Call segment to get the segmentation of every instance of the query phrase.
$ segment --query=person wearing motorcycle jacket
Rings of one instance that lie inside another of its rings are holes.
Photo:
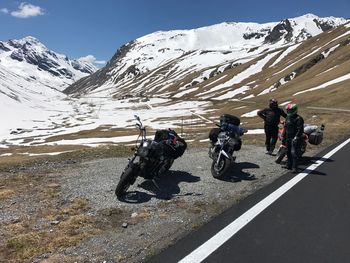
[[[283,136],[285,145],[287,146],[287,160],[288,158],[287,164],[284,168],[292,169],[293,173],[298,173],[298,160],[301,156],[301,142],[304,130],[304,121],[301,116],[297,114],[298,108],[297,104],[290,103],[286,107],[287,115],[285,123],[285,127]]]
[[[264,121],[264,128],[266,139],[265,138],[265,143],[267,154],[271,155],[274,151],[278,136],[278,125],[280,122],[280,118],[281,116],[285,118],[286,118],[286,114],[282,109],[278,107],[278,103],[276,99],[270,99],[269,102],[269,107],[264,109],[257,112],[258,116],[262,118]]]

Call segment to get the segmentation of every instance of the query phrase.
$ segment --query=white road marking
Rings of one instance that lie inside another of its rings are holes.
[[[300,173],[255,205],[223,229],[188,255],[178,262],[182,263],[190,263],[201,262],[211,254],[246,225],[258,215],[299,182],[334,154],[350,142],[350,139],[347,140],[329,152],[321,158],[304,170],[304,172]]]

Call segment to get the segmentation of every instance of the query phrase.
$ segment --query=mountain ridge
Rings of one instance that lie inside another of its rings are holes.
[[[179,74],[184,73],[189,74],[200,71],[207,67],[212,67],[230,61],[242,59],[252,56],[257,56],[266,49],[272,50],[292,44],[299,43],[311,37],[342,24],[348,20],[333,17],[321,18],[310,13],[300,17],[285,19],[279,22],[273,22],[261,24],[255,23],[227,22],[195,29],[185,30],[158,31],[131,41],[120,47],[107,65],[96,73],[75,83],[64,90],[65,93],[79,96],[79,93],[84,94],[97,90],[104,90],[109,89],[109,93],[116,95],[130,83],[132,78],[136,84],[138,78],[177,59],[183,62],[174,64],[170,71],[175,71],[179,68]],[[179,79],[164,80],[165,83],[175,82]],[[187,56],[188,59],[181,59]]]

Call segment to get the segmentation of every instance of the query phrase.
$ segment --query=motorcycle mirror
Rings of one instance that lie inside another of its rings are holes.
[[[139,121],[140,121],[140,119],[138,115],[134,115],[135,119]]]

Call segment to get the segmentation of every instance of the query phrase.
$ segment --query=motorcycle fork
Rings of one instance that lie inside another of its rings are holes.
[[[219,165],[219,160],[220,162],[221,155],[223,155],[227,158],[230,159],[230,158],[227,154],[223,149],[221,149],[218,156],[217,161],[216,159],[216,164]]]

